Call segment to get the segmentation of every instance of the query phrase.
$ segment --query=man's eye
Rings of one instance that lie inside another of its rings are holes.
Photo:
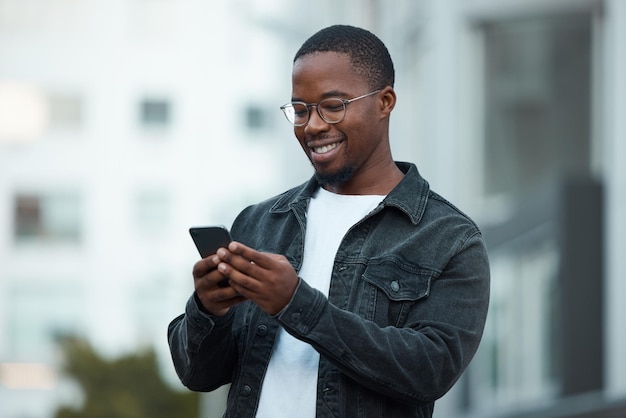
[[[337,98],[331,98],[329,99],[323,100],[320,104],[320,106],[325,110],[323,111],[334,112],[342,111],[344,108],[344,104],[342,100]]]
[[[291,110],[293,115],[297,117],[300,116],[306,115],[308,111],[306,106],[303,105],[299,103],[295,103],[291,105]]]
[[[343,103],[340,101],[334,102],[334,101],[330,103],[323,103],[323,108],[325,111],[334,112],[338,112],[343,110]]]

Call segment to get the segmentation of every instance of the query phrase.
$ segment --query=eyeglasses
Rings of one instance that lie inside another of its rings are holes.
[[[307,124],[310,117],[310,108],[315,106],[320,117],[326,122],[330,124],[335,124],[340,122],[344,119],[346,112],[346,106],[355,101],[375,94],[381,91],[380,89],[370,93],[350,99],[334,98],[323,99],[319,103],[291,102],[280,107],[288,121],[295,126],[299,127]]]

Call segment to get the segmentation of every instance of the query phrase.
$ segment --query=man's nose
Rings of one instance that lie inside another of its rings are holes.
[[[305,132],[309,133],[318,132],[328,128],[328,123],[320,116],[317,105],[309,109],[309,119],[305,127]]]

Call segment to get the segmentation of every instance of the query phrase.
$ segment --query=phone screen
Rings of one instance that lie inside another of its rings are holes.
[[[216,253],[217,249],[221,247],[227,247],[232,240],[229,232],[224,226],[208,226],[206,227],[193,227],[189,229],[190,234],[201,257],[204,258]]]

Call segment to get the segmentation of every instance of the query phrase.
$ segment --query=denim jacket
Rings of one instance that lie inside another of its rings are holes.
[[[376,208],[347,232],[336,254],[328,298],[301,279],[289,304],[276,317],[269,316],[250,301],[237,305],[222,317],[214,317],[202,311],[195,296],[189,299],[184,314],[173,320],[168,329],[169,344],[175,368],[183,384],[192,390],[210,391],[231,382],[225,417],[254,417],[258,403],[263,379],[272,351],[277,330],[281,327],[297,338],[310,344],[320,353],[317,395],[317,417],[431,417],[435,401],[447,392],[460,376],[477,350],[486,318],[489,295],[489,267],[485,244],[478,228],[468,217],[430,189],[413,164],[397,163],[406,176]],[[308,202],[319,184],[313,180],[259,204],[246,208],[235,220],[231,232],[234,239],[260,251],[284,254],[297,272],[302,264]]]

